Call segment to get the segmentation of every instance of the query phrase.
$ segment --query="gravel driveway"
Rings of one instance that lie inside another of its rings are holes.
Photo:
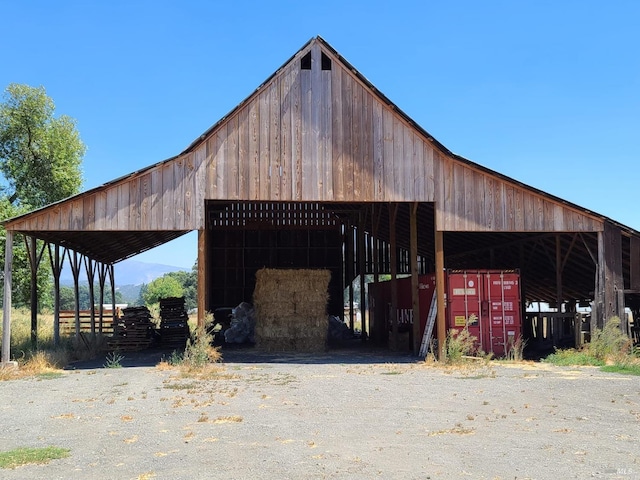
[[[152,355],[124,359],[125,368],[107,369],[101,363],[83,364],[57,378],[15,380],[0,383],[0,448],[57,446],[71,449],[70,458],[0,472],[0,478],[15,479],[188,479],[211,478],[240,479],[545,479],[594,478],[640,480],[640,378],[604,373],[594,368],[564,368],[532,363],[516,365],[496,364],[450,370],[425,366],[411,357],[349,351],[333,352],[331,356],[276,356],[244,351],[228,351],[219,373],[209,380],[180,378],[177,371],[157,369]]]

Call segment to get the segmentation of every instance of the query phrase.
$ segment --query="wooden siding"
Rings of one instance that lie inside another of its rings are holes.
[[[189,230],[205,228],[204,200],[383,202],[436,202],[437,231],[494,231],[602,231],[601,219],[467,162],[461,161],[434,147],[431,141],[378,95],[330,51],[323,51],[320,42],[313,41],[210,132],[189,152],[118,181],[10,223],[8,227],[17,230]],[[300,59],[311,51],[312,69],[301,69]],[[331,60],[331,70],[321,70],[322,53]]]

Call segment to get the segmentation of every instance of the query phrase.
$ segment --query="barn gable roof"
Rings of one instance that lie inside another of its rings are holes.
[[[206,228],[206,201],[295,202],[336,202],[343,204],[366,202],[434,202],[436,229],[444,231],[495,232],[600,232],[607,218],[529,186],[452,153],[388,99],[321,37],[312,38],[248,97],[178,155],[75,196],[5,222],[6,228],[62,245],[106,263],[115,263],[191,231]],[[638,233],[627,227],[619,226],[631,235]]]

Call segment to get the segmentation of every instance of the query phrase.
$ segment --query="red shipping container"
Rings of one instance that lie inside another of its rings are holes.
[[[477,348],[487,353],[491,352],[497,357],[504,357],[521,335],[521,301],[519,272],[515,270],[474,270],[460,271],[448,270],[445,275],[446,289],[446,328],[459,331],[467,327],[470,335],[476,338]],[[411,288],[411,277],[397,279],[397,314],[400,331],[409,331],[413,322],[413,314]],[[374,315],[376,324],[381,321],[381,317],[388,319],[388,329],[391,324],[391,280],[370,285],[371,304],[375,305]],[[435,288],[435,274],[419,275],[420,331],[420,339],[423,335]]]
[[[413,323],[413,301],[411,291],[411,277],[397,278],[397,314],[399,329],[400,332],[405,332],[411,330]],[[374,322],[378,325],[384,318],[388,319],[388,329],[391,329],[392,321],[392,317],[390,313],[391,299],[391,280],[369,284],[369,293],[371,297],[370,302],[373,307],[375,317]],[[426,275],[418,275],[419,285],[420,331],[421,339],[423,334],[435,287],[435,274],[430,274]]]
[[[490,308],[488,321],[485,325],[485,337],[490,339],[490,349],[484,351],[491,351],[498,357],[505,356],[521,335],[521,302],[519,273],[512,271],[490,271],[485,273],[485,296]]]
[[[491,352],[497,357],[504,357],[521,335],[521,301],[519,272],[515,270],[472,270],[468,271],[447,271],[447,324],[450,329],[462,330],[466,326],[472,336],[476,337],[478,346],[485,352]]]

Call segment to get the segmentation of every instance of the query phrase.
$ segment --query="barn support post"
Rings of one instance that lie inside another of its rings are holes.
[[[68,255],[74,281],[74,289],[75,311],[75,335],[79,337],[80,331],[80,323],[79,312],[80,308],[79,289],[79,277],[81,262],[81,256],[76,252],[67,250]]]
[[[208,250],[209,232],[207,228],[198,231],[198,241],[197,246],[198,250],[197,265],[197,326],[204,329],[205,323],[206,311],[208,307],[207,291],[208,293],[206,272],[208,265],[207,254]]]
[[[362,212],[359,213],[357,232],[357,253],[360,290],[360,304],[359,306],[361,322],[361,341],[366,341],[368,332],[365,321],[365,305],[366,295],[365,275],[366,271],[365,266],[365,235],[364,235],[366,216],[366,210],[364,216]]]
[[[49,257],[54,279],[54,319],[53,332],[54,346],[58,348],[60,341],[59,315],[60,309],[60,278],[65,255],[60,256],[60,246],[56,243],[52,251],[51,244],[48,244]]]
[[[104,319],[104,298],[106,278],[108,269],[108,265],[101,262],[98,272],[99,289],[100,289],[99,297],[100,297],[99,309],[98,332],[102,333],[103,329]],[[112,298],[113,308],[112,310],[115,310],[115,300],[116,299]]]
[[[353,300],[354,294],[353,289],[354,267],[354,249],[353,229],[350,220],[348,220],[344,227],[345,229],[345,280],[348,286],[349,298],[348,302],[349,306],[349,327],[352,333],[354,331],[354,307]]]
[[[443,232],[435,230],[435,260],[436,282],[437,319],[436,323],[437,327],[438,357],[439,362],[446,360],[446,330],[445,307],[445,276],[444,253],[444,241]]]
[[[85,256],[84,261],[85,265],[85,269],[87,276],[89,293],[90,311],[91,330],[91,334],[95,335],[96,331],[95,310],[95,299],[94,282],[96,271],[96,266],[95,261]]]
[[[555,259],[556,275],[555,279],[556,285],[556,307],[557,313],[562,313],[563,300],[562,269],[562,262],[561,239],[560,234],[556,234],[555,239]],[[561,317],[553,317],[551,328],[551,336],[555,343],[555,338],[558,333],[562,321]]]
[[[5,254],[4,279],[3,314],[3,323],[2,350],[1,354],[2,364],[8,364],[10,360],[11,321],[12,297],[12,274],[13,252],[13,241],[14,233],[10,230],[5,230],[6,239]]]
[[[391,292],[391,308],[390,317],[392,328],[392,349],[397,350],[399,345],[397,305],[397,255],[396,232],[396,227],[395,229],[397,215],[398,205],[394,203],[389,206],[390,211],[389,214],[390,221],[389,222],[390,256]]]
[[[590,329],[592,334],[599,328],[601,329],[603,325],[602,317],[603,319],[604,297],[603,289],[604,283],[604,262],[600,260],[604,255],[604,249],[602,237],[602,232],[597,232],[597,236],[596,269],[594,283],[594,296],[592,306],[592,311]]]
[[[421,316],[419,298],[418,260],[417,223],[417,217],[418,203],[409,204],[410,210],[410,251],[411,273],[412,302],[413,312],[413,354],[417,356],[420,350],[421,340],[420,332],[421,326]]]
[[[624,285],[622,267],[622,239],[621,230],[609,222],[604,222],[604,230],[598,233],[598,259],[595,298],[594,300],[597,304],[596,315],[592,315],[591,329],[593,334],[595,328],[602,329],[609,319],[617,315],[621,320],[624,312],[624,295],[620,296],[618,292],[624,290]]]
[[[372,252],[373,274],[373,280],[376,285],[379,281],[379,272],[380,268],[378,255],[379,251],[378,235],[380,219],[380,210],[376,210],[376,205],[372,204],[371,208],[372,222]],[[376,342],[380,342],[383,338],[386,338],[385,333],[383,328],[384,324],[381,319],[374,316],[375,336]],[[371,313],[371,305],[369,302],[368,308]],[[371,322],[370,324],[370,330],[371,328]]]
[[[115,295],[116,291],[115,284],[115,269],[113,264],[108,264],[107,268],[110,278],[111,299],[112,307],[112,320],[114,327],[115,332],[116,308],[116,304]]]
[[[35,237],[25,235],[24,238],[30,269],[30,299],[31,333],[31,344],[33,349],[37,348],[37,332],[38,320],[37,322],[38,303],[37,272],[41,257],[37,251],[37,243]]]
[[[640,238],[636,236],[631,236],[630,241],[630,289],[635,293],[640,293]]]

